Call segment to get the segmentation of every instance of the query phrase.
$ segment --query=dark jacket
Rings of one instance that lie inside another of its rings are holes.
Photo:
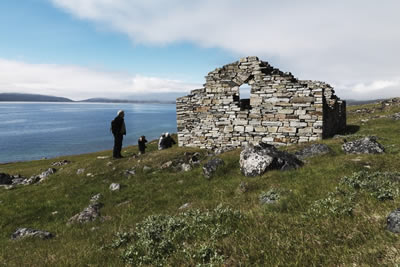
[[[117,135],[124,135],[126,134],[126,130],[124,120],[124,118],[118,116],[112,121],[111,126],[111,130],[114,136]]]
[[[167,137],[166,135],[164,142],[165,142],[164,145],[165,143],[165,148],[169,148],[172,147],[173,144],[177,144],[176,143],[173,138],[169,135]]]
[[[144,138],[140,137],[138,140],[138,144],[140,152],[141,151],[145,151],[147,140]]]

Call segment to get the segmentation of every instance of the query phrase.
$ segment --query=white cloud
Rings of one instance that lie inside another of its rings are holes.
[[[162,94],[177,93],[183,95],[187,93],[192,89],[198,88],[200,85],[185,83],[180,81],[164,79],[156,77],[147,77],[138,75],[133,76],[122,73],[115,73],[93,70],[76,66],[67,66],[47,64],[31,64],[23,62],[0,59],[0,71],[1,75],[0,84],[0,93],[13,92],[27,93],[48,94],[58,96],[68,97],[77,100],[95,97],[122,98],[127,97],[136,97],[144,94],[149,95],[155,94],[153,99],[157,99],[157,94]]]
[[[182,41],[187,41],[206,47],[222,47],[240,56],[257,55],[262,59],[270,62],[285,71],[290,71],[304,79],[318,79],[334,84],[372,84],[396,79],[400,71],[400,54],[397,49],[400,45],[400,35],[398,35],[400,0],[386,0],[382,2],[374,0],[349,0],[326,1],[315,0],[293,1],[251,0],[247,1],[233,0],[148,0],[49,0],[55,5],[80,18],[93,21],[104,27],[127,34],[135,43],[156,44],[165,44]],[[362,90],[362,86],[351,90],[353,94],[367,96],[370,89]],[[337,88],[338,93],[348,94],[347,86]],[[390,87],[392,94],[396,94],[394,87]],[[375,84],[372,88],[380,86]]]

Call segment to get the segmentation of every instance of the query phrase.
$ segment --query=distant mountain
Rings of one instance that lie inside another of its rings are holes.
[[[12,93],[0,93],[0,101],[13,101],[34,102],[73,102],[73,100],[67,98],[61,97],[50,96],[46,95],[34,94]]]
[[[177,102],[173,101],[169,101],[151,100],[127,100],[117,99],[99,98],[91,98],[89,99],[78,101],[81,102],[102,103],[149,103],[168,104],[174,104]]]
[[[351,99],[347,99],[345,100],[347,105],[350,106],[358,105],[369,104],[379,102],[384,100],[386,99],[382,99],[366,100],[357,100]]]

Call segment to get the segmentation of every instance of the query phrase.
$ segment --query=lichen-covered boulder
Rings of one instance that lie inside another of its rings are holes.
[[[218,158],[215,158],[210,160],[205,164],[204,164],[203,168],[203,172],[204,176],[208,179],[210,179],[215,172],[216,172],[219,167],[219,166],[224,165],[224,161],[222,159]]]
[[[28,237],[35,237],[43,239],[49,239],[55,236],[51,233],[46,231],[32,229],[30,228],[19,228],[11,235],[11,239],[20,239]]]
[[[0,173],[0,185],[11,185],[12,183],[13,177],[8,174],[4,173]]]
[[[328,145],[322,144],[313,144],[311,145],[306,147],[299,151],[295,153],[295,156],[301,160],[318,155],[323,155],[328,153],[332,151],[331,150]]]
[[[277,150],[274,146],[265,143],[261,143],[258,145],[249,145],[245,147],[242,151],[240,155],[240,168],[242,173],[246,176],[254,176],[261,175],[269,170],[288,170],[295,169],[303,165],[302,161],[301,161],[294,155],[287,152]]]
[[[372,136],[373,137],[367,137],[353,141],[349,142],[346,142],[342,147],[343,151],[348,154],[380,154],[385,152],[384,148],[381,144],[377,142],[376,137]]]
[[[398,209],[390,213],[387,219],[387,229],[392,232],[396,233],[400,233],[400,209]]]
[[[101,199],[101,194],[96,194],[98,195],[95,195],[91,198],[89,206],[87,207],[81,212],[75,215],[69,219],[67,224],[80,223],[84,223],[96,220],[96,219],[101,218],[100,215],[100,208],[104,205],[98,201]]]

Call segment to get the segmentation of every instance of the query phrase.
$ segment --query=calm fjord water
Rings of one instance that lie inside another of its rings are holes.
[[[0,102],[0,163],[48,158],[64,155],[78,154],[113,149],[113,137],[110,131],[110,123],[119,109],[123,109],[125,113],[125,121],[128,135],[124,138],[123,146],[132,145],[137,145],[137,139],[144,134],[148,140],[157,139],[162,132],[176,132],[176,119],[175,104],[138,104],[94,103],[56,103]]]

